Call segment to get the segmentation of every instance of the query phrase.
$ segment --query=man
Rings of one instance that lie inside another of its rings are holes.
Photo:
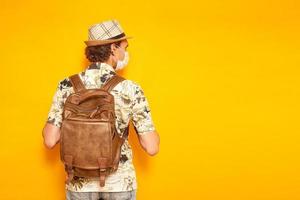
[[[91,63],[86,69],[78,74],[87,89],[95,88],[99,88],[120,69],[127,65],[129,59],[129,55],[127,51],[128,45],[128,39],[132,37],[126,36],[117,20],[108,20],[97,24],[92,25],[89,29],[89,35],[88,40],[84,42],[87,46],[85,50],[86,57]],[[115,102],[116,126],[118,133],[123,133],[131,119],[142,147],[148,154],[152,156],[158,153],[159,149],[160,138],[154,127],[148,102],[140,85],[133,81],[129,80],[123,80],[114,87],[110,92],[114,96]],[[136,199],[137,184],[135,170],[132,161],[132,150],[127,138],[121,148],[121,153],[119,166],[116,172],[107,176],[104,187],[99,187],[99,177],[87,178],[74,176],[72,180],[66,184],[66,200],[88,199],[90,200],[103,199],[108,200],[113,199],[122,200],[129,199],[131,200]],[[60,140],[60,130],[62,123],[62,114],[66,98],[75,91],[74,90],[69,78],[64,78],[59,83],[51,105],[46,124],[43,130],[44,143],[47,148],[52,149]]]

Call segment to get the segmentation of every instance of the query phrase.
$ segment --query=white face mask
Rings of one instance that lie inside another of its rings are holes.
[[[129,60],[129,55],[127,51],[125,51],[125,55],[123,60],[119,60],[117,61],[117,65],[115,70],[121,70],[122,69],[128,64]]]

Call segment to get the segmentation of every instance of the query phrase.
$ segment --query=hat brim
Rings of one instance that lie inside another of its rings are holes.
[[[127,39],[130,39],[134,37],[130,36],[124,36],[124,37],[116,39],[99,40],[92,40],[84,41],[84,42],[87,46],[91,46],[102,45],[111,43],[116,42]]]

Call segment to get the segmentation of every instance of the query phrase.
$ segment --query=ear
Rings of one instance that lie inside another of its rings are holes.
[[[112,43],[111,46],[111,50],[114,51],[118,48],[117,47],[115,43]]]

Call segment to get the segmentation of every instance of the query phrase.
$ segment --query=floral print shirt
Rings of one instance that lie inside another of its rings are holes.
[[[129,80],[124,80],[116,85],[110,92],[114,97],[115,101],[116,127],[119,134],[123,133],[131,119],[137,134],[142,135],[155,130],[148,102],[140,85],[133,81]],[[121,148],[121,154],[119,166],[116,172],[106,177],[105,186],[100,188],[99,181],[99,177],[87,178],[74,176],[68,185],[66,182],[66,189],[77,192],[112,192],[129,191],[137,188],[136,175],[132,160],[133,157],[132,150],[127,138]],[[95,88],[99,88],[111,77],[116,73],[113,67],[105,63],[96,62],[89,65],[87,69],[79,73],[78,73],[86,89]],[[66,98],[72,93],[74,93],[72,85],[68,77],[59,81],[56,91],[53,98],[51,107],[46,121],[60,128],[62,124],[62,114]]]

